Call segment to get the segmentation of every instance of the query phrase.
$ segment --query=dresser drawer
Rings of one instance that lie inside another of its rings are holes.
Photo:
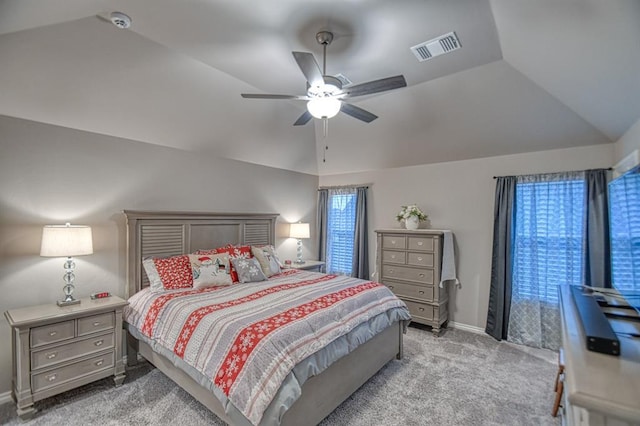
[[[406,262],[406,252],[394,251],[382,250],[382,261],[386,263],[405,264]]]
[[[402,298],[408,298],[421,300],[425,301],[432,302],[434,297],[434,290],[433,286],[422,286],[390,281],[384,283],[393,293]]]
[[[406,280],[426,284],[434,284],[434,274],[433,270],[425,269],[420,269],[401,266],[383,265],[382,268],[382,277],[385,278]]]
[[[78,336],[82,336],[96,332],[109,330],[114,328],[115,321],[115,317],[113,312],[108,313],[102,314],[86,317],[80,318],[76,321],[78,321]]]
[[[54,347],[32,352],[31,357],[31,369],[34,370],[45,367],[50,366],[69,360],[105,350],[114,347],[114,334],[110,333]]]
[[[384,235],[382,238],[382,247],[385,248],[406,249],[406,237],[401,235]]]
[[[38,327],[35,327],[30,330],[30,346],[34,348],[48,344],[62,341],[74,338],[75,328],[75,320],[71,320]]]
[[[407,264],[410,265],[420,266],[427,267],[434,267],[434,253],[416,253],[408,252],[407,255]]]
[[[408,236],[408,243],[407,247],[409,250],[413,250],[428,251],[433,252],[435,248],[435,244],[434,243],[435,239],[431,237],[413,236]]]
[[[110,352],[53,370],[36,374],[32,374],[32,392],[35,393],[53,387],[58,386],[66,382],[109,368],[113,368],[114,364],[114,351]]]
[[[405,300],[403,300],[407,306],[413,319],[419,322],[419,320],[432,321],[434,320],[434,307],[430,305],[422,303]]]

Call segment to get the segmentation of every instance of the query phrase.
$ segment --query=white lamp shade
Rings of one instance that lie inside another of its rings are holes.
[[[290,226],[290,232],[289,236],[292,238],[296,238],[300,239],[305,238],[310,238],[310,230],[309,223],[292,223]]]
[[[88,226],[74,225],[67,224],[65,225],[46,225],[43,229],[40,256],[49,257],[68,257],[84,255],[88,255],[93,253],[92,236],[91,228]]]
[[[313,117],[318,118],[331,118],[338,114],[341,108],[341,101],[337,99],[329,97],[325,97],[321,98],[317,98],[309,100],[307,104],[307,108],[309,112]]]

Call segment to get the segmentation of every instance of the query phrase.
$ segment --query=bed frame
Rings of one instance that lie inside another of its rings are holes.
[[[148,285],[148,280],[143,272],[142,259],[147,256],[169,256],[192,252],[198,249],[214,248],[228,244],[242,244],[255,245],[275,243],[276,214],[135,211],[125,210],[127,225],[127,261],[128,297]],[[404,322],[396,322],[372,339],[336,362],[320,374],[309,379],[302,387],[302,395],[283,416],[281,425],[317,424],[393,358],[401,359]],[[203,387],[188,375],[173,365],[171,361],[152,350],[150,346],[127,333],[127,361],[130,366],[136,363],[138,353],[146,359],[225,422],[232,423],[221,404],[210,390]]]

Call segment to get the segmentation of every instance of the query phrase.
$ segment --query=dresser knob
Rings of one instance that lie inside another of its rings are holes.
[[[423,243],[421,240],[419,243],[418,241],[418,246],[422,246],[423,244]]]
[[[421,273],[420,272],[419,277],[421,277],[421,278],[425,276],[425,274]]]
[[[424,293],[424,291],[419,291],[419,294],[423,295]]]
[[[104,360],[102,359],[100,360],[99,360],[96,362],[95,363],[96,366],[101,366],[104,362]]]
[[[52,382],[56,380],[57,379],[57,375],[55,374],[51,374],[53,375],[46,376],[47,381]]]
[[[419,310],[420,311],[424,311],[424,308],[420,307]]]
[[[389,274],[393,274],[394,272],[394,270],[393,269],[389,269]]]
[[[421,261],[424,259],[421,257],[416,258],[419,260],[417,261]]]
[[[100,325],[102,324],[99,322],[94,322],[93,325],[95,327],[99,326]]]
[[[395,259],[396,258],[395,254],[390,256],[392,257],[390,258]]]
[[[395,287],[393,286],[388,286],[389,289],[393,289]]]
[[[57,331],[53,330],[55,331],[52,331],[48,334],[52,337],[54,336],[57,335]]]
[[[103,340],[99,340],[93,343],[95,344],[93,345],[97,346],[101,346],[103,344]]]
[[[56,357],[57,355],[57,353],[55,352],[51,353],[50,353],[46,355],[47,359],[52,359]]]

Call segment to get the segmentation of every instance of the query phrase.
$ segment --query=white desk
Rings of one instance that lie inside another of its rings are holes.
[[[613,356],[590,351],[586,349],[586,343],[579,316],[569,286],[560,289],[560,300],[563,338],[562,343],[565,354],[564,418],[563,424],[574,425],[600,425],[615,426],[640,424],[640,340],[620,335],[621,356]],[[624,325],[636,329],[640,332],[640,323],[627,321]]]

